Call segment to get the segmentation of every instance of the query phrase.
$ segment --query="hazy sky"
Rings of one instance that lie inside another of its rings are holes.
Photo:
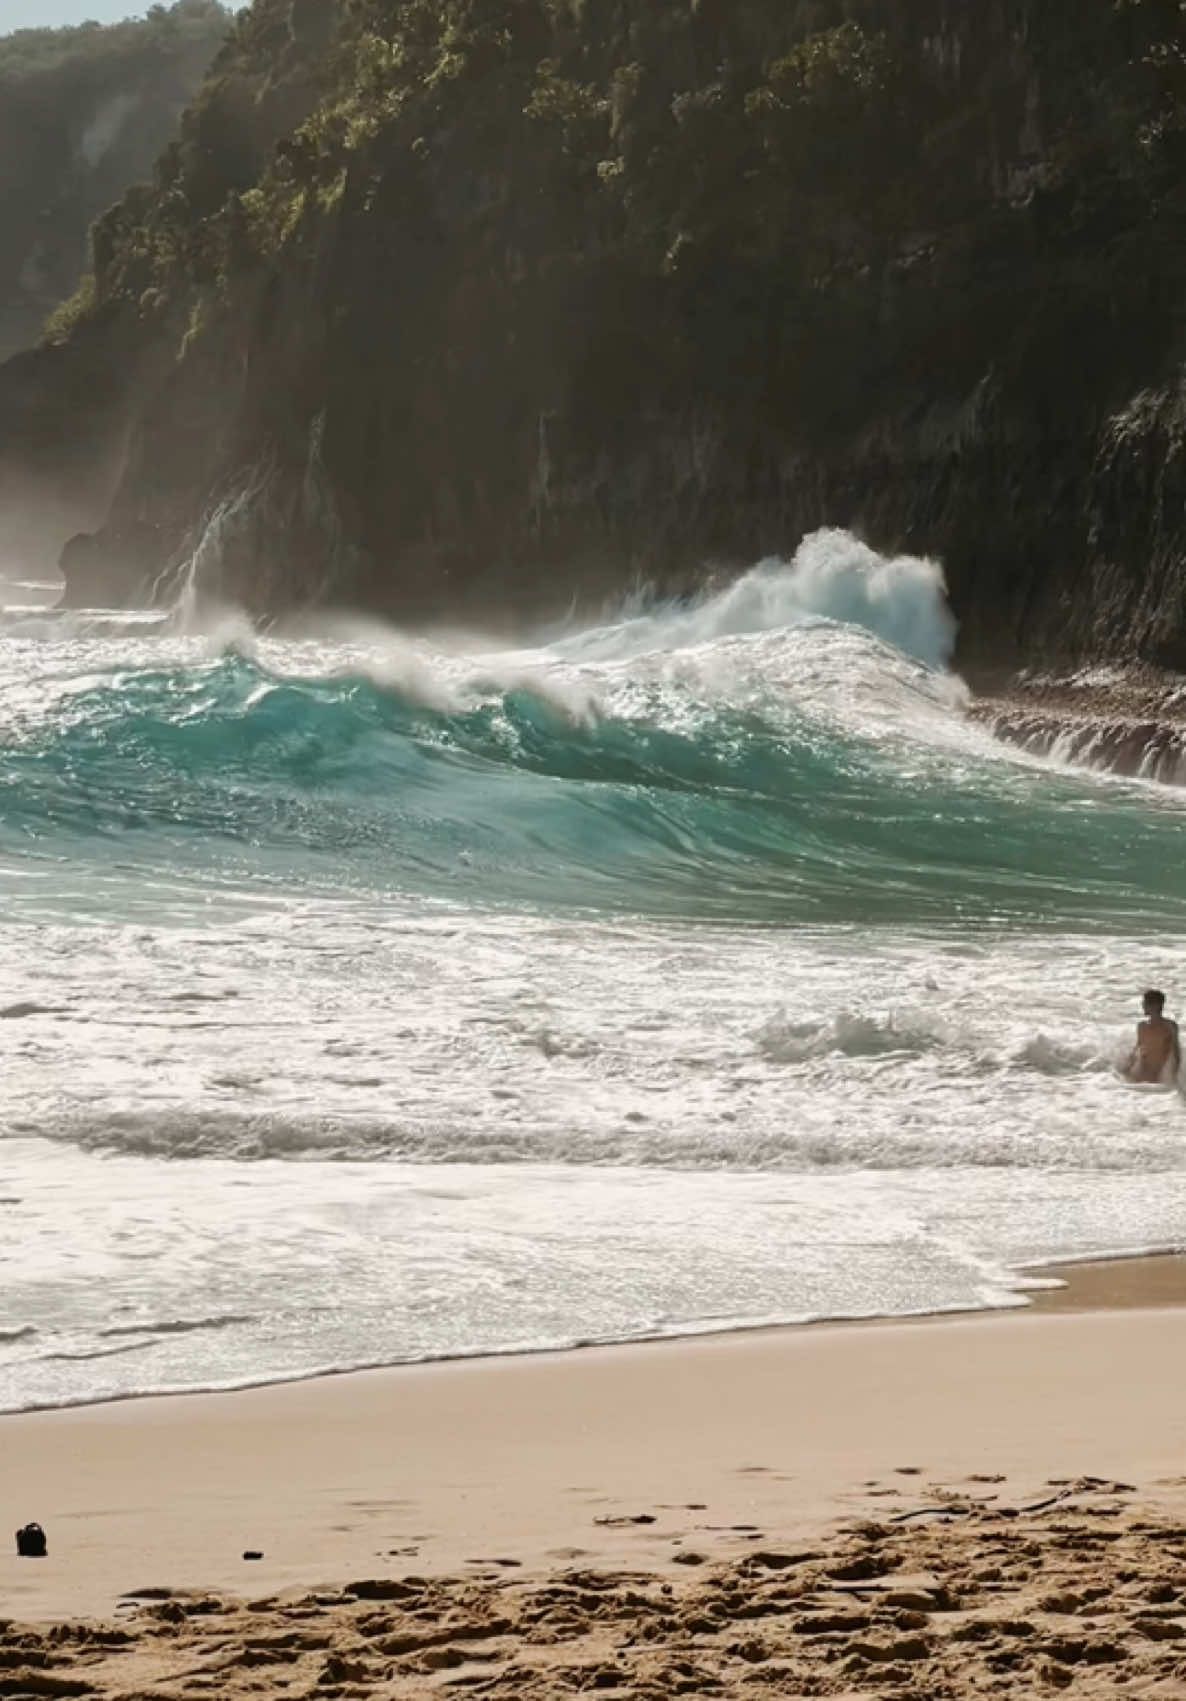
[[[149,0],[91,0],[0,0],[0,34],[23,28],[75,24],[90,20],[106,22],[141,14],[146,10]]]

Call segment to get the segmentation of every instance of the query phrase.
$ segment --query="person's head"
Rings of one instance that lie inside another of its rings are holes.
[[[1159,1017],[1163,1014],[1166,1001],[1164,993],[1156,990],[1147,990],[1143,997],[1143,1008],[1146,1015],[1152,1017]]]

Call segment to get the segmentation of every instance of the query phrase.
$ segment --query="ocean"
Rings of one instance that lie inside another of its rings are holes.
[[[55,612],[46,586],[0,586],[0,1410],[297,1378],[360,1366],[561,1347],[807,1319],[909,1314],[1023,1304],[1029,1267],[1078,1256],[1174,1247],[1186,1240],[1186,1114],[1178,1092],[1127,1088],[1115,1071],[1150,983],[1174,995],[1186,912],[1186,793],[1023,754],[970,718],[940,569],[922,560],[885,560],[845,533],[827,532],[696,601],[662,605],[638,596],[599,620],[557,622],[512,646],[475,631],[406,632],[329,615],[262,634],[233,612]]]

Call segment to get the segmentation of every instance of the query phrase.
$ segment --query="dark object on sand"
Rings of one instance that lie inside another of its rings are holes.
[[[244,1561],[257,1561],[262,1560],[264,1556],[262,1551],[252,1550],[245,1550],[242,1556]]]
[[[47,1539],[41,1526],[34,1521],[16,1532],[17,1553],[20,1557],[31,1558],[43,1558],[47,1556]]]

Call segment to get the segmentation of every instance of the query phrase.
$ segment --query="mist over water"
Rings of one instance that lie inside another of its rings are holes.
[[[1009,1302],[1018,1264],[1044,1257],[1176,1243],[1186,1227],[1183,1109],[1177,1094],[1125,1089],[1113,1070],[1146,982],[1172,981],[1186,901],[1178,794],[1021,757],[967,719],[967,691],[949,669],[955,630],[935,564],[885,558],[835,531],[693,603],[631,606],[509,651],[468,636],[403,634],[352,620],[265,638],[232,615],[201,630],[154,615],[54,614],[13,588],[0,627],[0,1034],[7,1088],[0,1138],[0,1406],[296,1375],[330,1367],[644,1335],[782,1318],[916,1311]]]

